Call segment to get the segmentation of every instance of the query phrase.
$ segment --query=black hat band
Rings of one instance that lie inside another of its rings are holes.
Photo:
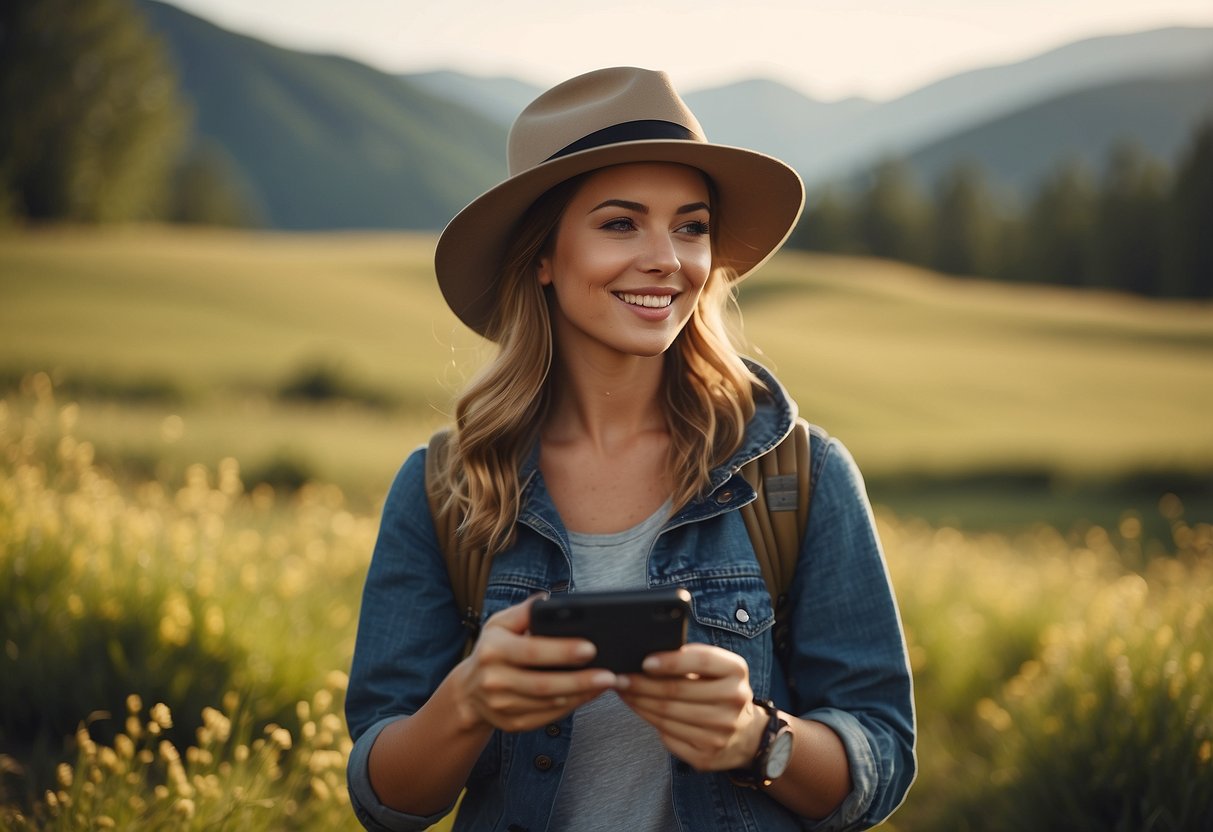
[[[568,145],[547,158],[545,162],[593,148],[627,142],[649,140],[673,140],[702,141],[696,134],[682,125],[660,120],[638,120],[613,125],[591,133]]]

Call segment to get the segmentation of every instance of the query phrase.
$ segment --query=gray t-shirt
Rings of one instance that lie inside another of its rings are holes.
[[[662,832],[679,827],[672,811],[670,756],[653,728],[629,709],[613,691],[608,691],[575,711],[572,741],[549,828],[555,832],[614,832],[623,828],[640,832]],[[672,504],[668,501],[654,515],[631,529],[611,534],[585,534],[570,532],[573,585],[577,591],[631,590],[647,588],[647,557],[661,527],[667,518]]]

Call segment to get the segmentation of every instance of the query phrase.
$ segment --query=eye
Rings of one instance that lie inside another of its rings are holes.
[[[600,226],[603,230],[623,232],[634,230],[635,225],[631,218],[622,217],[610,220]]]
[[[690,221],[676,229],[680,232],[696,236],[707,236],[710,232],[709,223],[701,221]]]

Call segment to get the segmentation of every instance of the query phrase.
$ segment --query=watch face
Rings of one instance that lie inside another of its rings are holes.
[[[784,730],[775,737],[770,746],[765,763],[765,778],[774,780],[783,774],[790,762],[793,743],[793,734],[789,730]]]

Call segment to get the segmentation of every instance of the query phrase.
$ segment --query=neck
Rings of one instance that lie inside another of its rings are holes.
[[[544,432],[547,437],[555,441],[586,440],[601,448],[616,445],[647,431],[665,431],[666,425],[661,400],[664,356],[645,357],[616,355],[607,360],[582,357],[573,360],[558,358],[553,367],[552,388],[555,392]]]

